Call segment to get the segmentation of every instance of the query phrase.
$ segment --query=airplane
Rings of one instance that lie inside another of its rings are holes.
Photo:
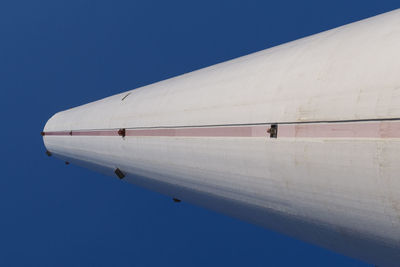
[[[57,113],[47,121],[42,134],[47,153],[70,163],[80,165],[171,197],[176,202],[183,201],[204,207],[379,266],[400,266],[400,256],[400,9],[390,12],[169,79]]]

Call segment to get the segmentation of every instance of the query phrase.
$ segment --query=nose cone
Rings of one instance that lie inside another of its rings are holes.
[[[49,128],[52,128],[51,127],[51,126],[49,127],[49,124],[50,126],[52,122],[51,122],[55,115],[53,115],[46,123],[41,133],[40,133],[43,138],[44,145],[46,149],[46,153],[49,157],[50,156],[52,155],[47,145],[46,144],[47,138],[46,134],[47,135],[50,133]]]
[[[49,141],[52,140],[51,136],[55,136],[61,132],[62,132],[65,127],[65,121],[59,118],[62,117],[62,112],[58,113],[54,114],[46,123],[41,134],[43,138],[43,141],[47,151],[48,156],[49,155],[53,149],[52,149]]]
[[[100,129],[109,129],[108,121],[112,113],[110,113],[111,107],[108,109],[101,106],[108,101],[101,100],[92,103],[56,113],[46,123],[42,132],[43,140],[48,155],[54,156],[66,162],[75,164],[109,175],[115,176],[114,172],[115,168],[112,157],[108,156],[110,143],[114,141],[102,136],[92,136],[93,130]],[[117,136],[117,131],[111,132]],[[73,135],[74,130],[76,134]]]

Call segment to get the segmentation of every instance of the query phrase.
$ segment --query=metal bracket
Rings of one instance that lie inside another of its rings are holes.
[[[278,136],[278,125],[276,124],[272,124],[268,130],[267,129],[267,133],[271,134],[270,135],[270,138],[277,138]]]
[[[124,137],[126,136],[126,129],[124,128],[122,128],[118,130],[118,135]]]
[[[118,167],[115,171],[115,173],[119,179],[123,179],[125,176],[125,175]]]

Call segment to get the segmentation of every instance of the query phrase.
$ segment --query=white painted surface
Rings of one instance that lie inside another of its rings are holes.
[[[45,136],[44,141],[48,150],[58,157],[110,174],[118,167],[126,173],[128,181],[192,203],[201,205],[240,218],[381,266],[396,266],[400,259],[400,163],[400,139],[361,138],[298,138],[274,139],[259,137],[212,137],[129,137]],[[124,93],[56,114],[45,126],[45,131],[168,126],[208,125],[252,123],[400,118],[400,10],[392,12],[240,58],[135,90],[123,101]]]

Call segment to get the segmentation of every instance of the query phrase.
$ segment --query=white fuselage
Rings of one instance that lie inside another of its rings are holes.
[[[47,148],[54,156],[113,175],[117,168],[126,175],[125,180],[178,199],[203,206],[372,263],[384,266],[396,266],[400,258],[400,10],[385,14],[233,60],[58,113],[49,120],[44,129],[44,141]],[[271,138],[267,131],[273,125],[278,125],[277,138]],[[126,130],[126,136],[116,133],[121,129]]]

